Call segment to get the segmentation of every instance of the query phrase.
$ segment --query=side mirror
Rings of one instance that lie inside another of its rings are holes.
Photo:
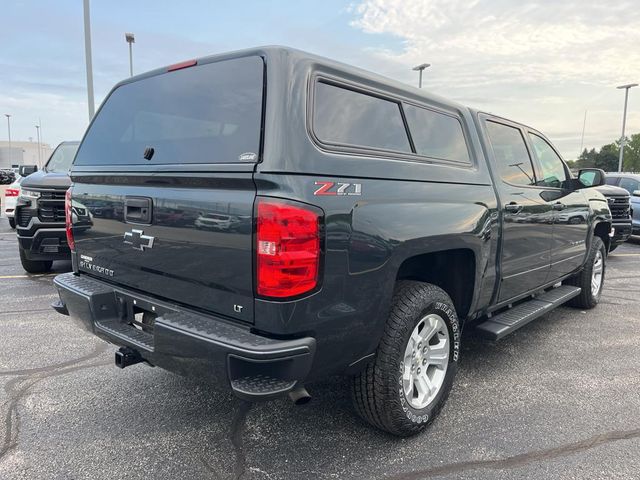
[[[25,177],[29,175],[38,171],[38,167],[35,165],[24,165],[19,167],[19,172],[20,176]]]
[[[640,197],[640,190],[635,190],[634,192],[633,190],[632,196],[636,197]]]
[[[594,168],[587,168],[579,170],[578,177],[579,181],[586,187],[592,187],[604,185],[606,184],[606,175],[604,171],[600,169]]]

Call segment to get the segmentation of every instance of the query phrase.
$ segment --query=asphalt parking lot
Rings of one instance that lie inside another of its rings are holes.
[[[406,480],[428,478],[469,479],[621,479],[640,478],[640,297],[640,242],[624,245],[610,256],[603,299],[595,310],[587,312],[562,307],[494,345],[466,335],[456,384],[445,410],[426,433],[403,441],[373,430],[356,417],[351,406],[347,380],[336,379],[308,387],[314,401],[300,408],[285,400],[249,405],[203,385],[142,364],[119,371],[113,364],[113,347],[76,328],[67,317],[56,314],[48,305],[54,300],[53,275],[27,276],[18,261],[15,235],[4,217],[0,222],[0,479],[285,479],[341,478]],[[70,269],[69,263],[58,262],[53,265],[58,272]]]

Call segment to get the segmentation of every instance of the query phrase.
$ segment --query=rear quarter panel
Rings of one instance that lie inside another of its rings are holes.
[[[315,375],[335,373],[375,350],[385,325],[399,267],[406,259],[426,253],[454,249],[469,249],[474,253],[476,263],[474,300],[471,307],[489,304],[495,283],[496,240],[498,233],[495,199],[491,187],[363,178],[359,179],[305,175],[261,174],[256,176],[258,194],[295,200],[319,206],[325,214],[325,243],[322,284],[317,292],[303,299],[287,302],[256,299],[255,304],[255,328],[276,334],[287,335],[303,332],[316,337],[318,343],[315,364]],[[318,197],[313,195],[316,181],[338,182],[347,181],[361,183],[361,197],[346,196]]]

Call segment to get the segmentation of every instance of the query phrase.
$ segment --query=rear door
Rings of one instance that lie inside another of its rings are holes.
[[[263,58],[252,56],[197,65],[189,64],[118,86],[103,104],[80,146],[73,168],[73,215],[78,267],[81,272],[158,297],[246,321],[253,321],[252,221],[255,193],[253,170],[261,151],[264,68]]]
[[[508,300],[544,284],[549,272],[553,214],[551,207],[542,196],[544,189],[537,186],[532,163],[522,130],[518,125],[501,121],[487,120],[485,124],[492,149],[495,169],[500,178],[496,180],[502,205],[501,280],[498,302]]]

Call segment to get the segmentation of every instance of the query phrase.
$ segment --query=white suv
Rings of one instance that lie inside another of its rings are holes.
[[[21,182],[25,177],[18,176],[16,180],[10,185],[6,189],[4,195],[5,199],[4,202],[4,206],[3,210],[9,221],[11,228],[15,229],[16,225],[14,215],[17,200],[20,194],[21,188]]]

